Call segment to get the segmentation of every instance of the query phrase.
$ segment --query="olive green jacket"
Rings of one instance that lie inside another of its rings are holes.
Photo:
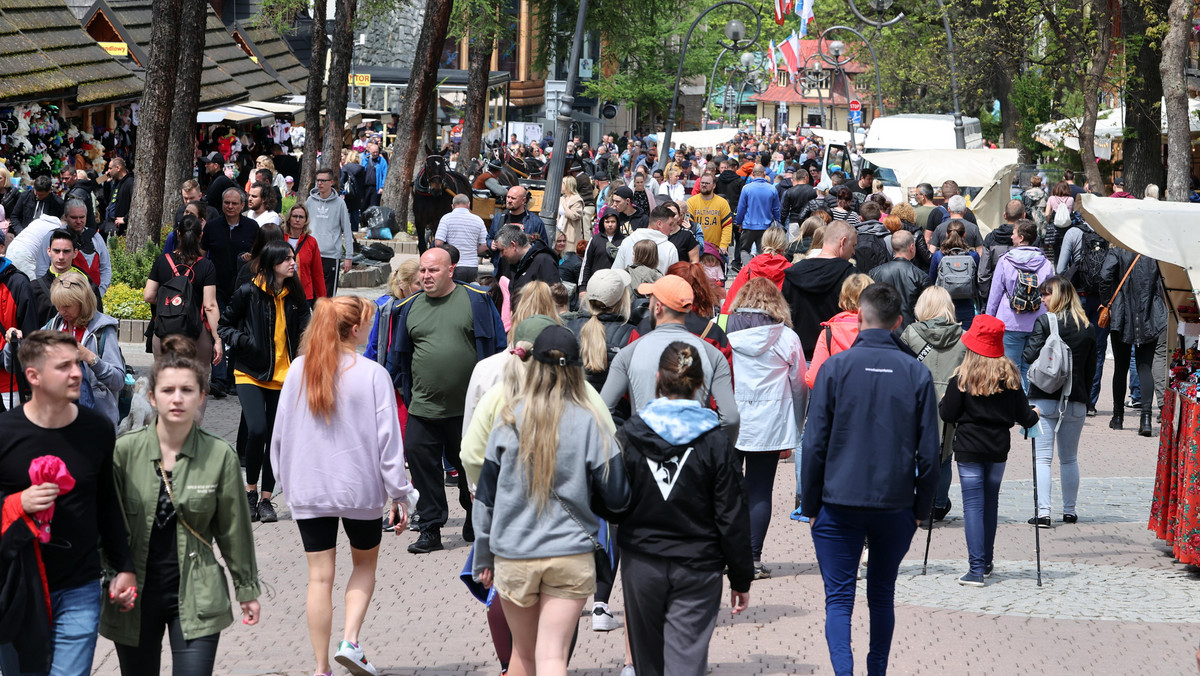
[[[217,633],[234,622],[226,577],[212,549],[200,541],[179,520],[184,520],[210,544],[214,539],[233,578],[237,602],[256,600],[260,592],[251,523],[238,458],[230,444],[194,425],[179,454],[172,472],[172,488],[176,500],[178,557],[180,567],[179,616],[184,637],[188,640]],[[118,436],[113,462],[116,491],[123,508],[139,590],[145,585],[149,545],[161,483],[155,469],[155,461],[162,458],[154,420],[146,427]],[[113,604],[103,603],[99,633],[117,643],[137,646],[141,619],[141,603],[135,603],[133,610],[120,613]]]

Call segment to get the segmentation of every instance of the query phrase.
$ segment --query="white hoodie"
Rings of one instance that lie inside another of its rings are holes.
[[[726,333],[733,355],[734,395],[741,421],[735,447],[742,451],[774,451],[794,449],[800,447],[800,432],[803,426],[808,391],[804,381],[806,366],[800,341],[796,333],[781,322]]]
[[[658,247],[658,264],[657,268],[663,275],[667,274],[667,268],[678,261],[678,249],[668,239],[667,235],[651,228],[639,228],[622,241],[612,265],[613,269],[625,269],[633,264],[633,247],[637,242],[648,239],[655,242]]]

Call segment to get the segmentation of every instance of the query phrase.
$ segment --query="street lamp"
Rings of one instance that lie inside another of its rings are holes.
[[[680,48],[680,57],[671,104],[669,109],[665,130],[654,169],[662,169],[669,160],[670,143],[675,121],[675,116],[683,74],[684,61],[692,33],[703,18],[714,10],[726,5],[739,5],[749,11],[754,18],[756,26],[754,36],[749,42],[743,42],[746,31],[744,23],[736,19],[728,21],[725,27],[724,35],[729,42],[717,41],[721,47],[732,50],[741,49],[755,43],[761,31],[761,21],[757,10],[751,5],[743,0],[723,0],[710,6],[697,16],[690,27]]]
[[[827,35],[836,31],[846,31],[858,37],[868,48],[872,60],[877,92],[876,112],[882,112],[883,106],[882,89],[877,57],[872,44],[864,35],[855,29],[847,26],[837,25],[826,29],[820,34],[817,45],[817,52],[824,61],[835,68],[835,77],[840,73],[845,84],[847,105],[849,109],[850,95],[849,81],[845,76],[843,68],[852,58],[848,55],[842,58],[846,51],[845,43],[839,40],[830,41],[829,49],[832,56],[826,56],[823,46]],[[848,131],[852,131],[850,126],[848,109],[847,121]],[[832,88],[831,84],[831,109],[832,107]]]
[[[819,104],[819,114],[822,121],[822,126],[826,125],[823,97],[820,86],[823,78],[823,69],[822,62],[818,55],[814,53],[805,60],[803,69],[805,73],[803,80],[804,86],[802,90],[799,86],[801,81],[800,77],[793,80],[793,90],[800,96],[811,89],[816,91]],[[810,68],[809,63],[815,60],[814,67]]]
[[[588,9],[588,0],[580,0],[574,34],[568,64],[568,69],[564,92],[561,96],[555,122],[555,139],[559,146],[553,149],[547,173],[542,208],[539,215],[550,232],[557,220],[562,178],[564,174],[567,160],[566,140],[571,119],[575,89],[584,38],[585,20]]]

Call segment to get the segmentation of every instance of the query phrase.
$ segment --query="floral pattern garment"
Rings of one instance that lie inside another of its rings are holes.
[[[1200,565],[1200,404],[1169,389],[1165,397],[1156,480],[1148,527],[1160,538],[1171,544],[1176,558],[1182,563]],[[1178,426],[1174,423],[1178,414]]]

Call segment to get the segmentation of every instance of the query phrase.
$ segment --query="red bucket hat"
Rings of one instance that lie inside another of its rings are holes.
[[[962,337],[962,342],[967,349],[984,357],[997,358],[1005,355],[1003,340],[1006,327],[1002,321],[989,315],[977,315],[971,327]]]

